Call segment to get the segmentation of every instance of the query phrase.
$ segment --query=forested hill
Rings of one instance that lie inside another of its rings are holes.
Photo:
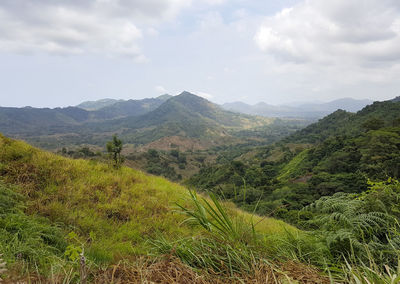
[[[354,136],[362,133],[366,130],[375,130],[384,127],[396,126],[399,122],[400,104],[395,100],[390,101],[376,102],[367,106],[358,112],[354,113],[347,112],[343,110],[338,110],[315,123],[293,134],[285,139],[286,142],[298,142],[311,143],[323,141],[325,139],[330,136],[339,135],[345,135]]]
[[[203,168],[199,173],[188,180],[188,184],[204,190],[210,190],[222,195],[249,210],[255,210],[261,214],[270,214],[294,223],[298,222],[298,210],[318,199],[322,196],[332,195],[337,192],[361,192],[366,191],[369,179],[377,181],[400,177],[400,102],[387,101],[373,103],[355,114],[340,110],[270,146],[258,148],[230,160],[226,157],[218,159],[216,164]]]
[[[216,105],[202,98],[188,92],[184,92],[168,100],[155,110],[147,113],[141,116],[125,118],[111,121],[107,126],[111,129],[117,129],[120,127],[135,129],[147,127],[159,127],[168,124],[177,124],[181,126],[175,130],[178,132],[181,130],[194,132],[198,126],[207,126],[212,130],[221,127],[235,127],[242,128],[247,127],[261,126],[265,123],[272,122],[272,119],[268,119],[235,113],[223,110]],[[197,129],[200,130],[192,135],[201,136],[205,134],[201,129]]]
[[[223,110],[218,106],[205,99],[192,94],[188,92],[184,92],[179,95],[173,97],[167,100],[156,109],[140,116],[132,116],[100,122],[95,122],[84,125],[87,132],[92,133],[112,132],[119,133],[126,143],[132,143],[144,145],[152,142],[161,143],[168,143],[168,137],[180,137],[188,143],[194,145],[199,143],[205,147],[227,143],[231,143],[236,140],[236,136],[235,131],[271,125],[273,124],[274,119],[258,117],[235,113]]]

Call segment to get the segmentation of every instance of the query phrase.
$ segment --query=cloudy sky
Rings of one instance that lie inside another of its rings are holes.
[[[0,0],[0,105],[49,107],[75,105],[83,101],[105,98],[134,99],[157,96],[166,93],[174,95],[186,89],[218,103],[241,100],[250,103],[262,101],[273,104],[297,101],[327,101],[343,97],[366,98],[377,100],[389,99],[400,94],[400,0],[161,0]]]

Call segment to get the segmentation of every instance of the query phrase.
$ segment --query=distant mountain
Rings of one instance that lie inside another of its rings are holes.
[[[105,107],[112,105],[118,102],[122,102],[124,100],[120,100],[105,98],[107,99],[103,99],[94,101],[85,101],[75,107],[90,111],[98,110]]]
[[[225,103],[220,106],[226,110],[235,111],[248,114],[252,112],[254,106],[250,105],[240,101],[236,101],[236,102]]]
[[[394,102],[400,102],[400,96],[398,96],[396,97],[390,101]]]
[[[139,100],[121,100],[96,110],[93,114],[94,119],[109,119],[125,117],[130,116],[139,116],[156,109],[158,107],[167,100],[173,96],[167,95],[163,95],[156,98],[147,98]]]
[[[48,109],[26,108],[0,108],[0,132],[15,137],[24,138],[37,145],[49,148],[61,145],[82,144],[102,145],[110,138],[112,134],[117,133],[127,143],[138,145],[145,145],[153,142],[158,145],[172,143],[171,141],[182,141],[184,148],[191,148],[188,144],[199,145],[204,148],[214,145],[221,145],[229,142],[250,139],[252,134],[251,130],[257,128],[257,138],[274,135],[286,135],[305,124],[305,121],[285,122],[280,120],[275,126],[274,119],[258,117],[227,111],[207,100],[187,92],[184,92],[174,97],[167,95],[156,98],[137,100],[119,101],[95,111],[89,111],[76,107]],[[274,130],[262,128],[273,125]]]
[[[295,106],[291,104],[285,105],[270,105],[263,102],[253,105],[249,105],[242,102],[227,103],[222,105],[223,108],[228,110],[235,111],[247,114],[271,117],[295,117],[320,118],[339,109],[341,109],[352,112],[358,111],[373,101],[367,100],[358,100],[350,98],[342,98],[326,103],[313,103],[299,104]]]
[[[0,107],[0,131],[8,135],[29,135],[27,136],[48,135],[69,132],[73,132],[84,124],[97,121],[101,123],[108,120],[118,118],[133,116],[139,116],[151,111],[158,107],[172,96],[164,95],[157,98],[153,98],[138,100],[118,100],[106,99],[93,102],[85,102],[76,107],[56,108],[52,109],[48,108],[40,108],[26,107],[22,108]],[[108,105],[96,110],[89,111],[82,108],[82,106],[95,108],[100,107],[101,104]]]
[[[58,108],[53,109],[45,108],[33,108],[29,107],[22,108],[0,107],[0,132],[10,135],[26,135],[24,136],[38,135],[53,134],[63,132],[67,127],[76,126],[90,119],[90,113],[87,111],[76,107]]]
[[[101,122],[91,123],[88,127],[88,131],[107,131],[105,132],[119,131],[127,142],[145,144],[167,137],[176,136],[206,140],[212,144],[217,140],[214,139],[223,137],[228,139],[232,136],[229,132],[236,129],[256,127],[273,123],[270,119],[240,114],[224,110],[217,105],[212,103],[207,100],[188,92],[184,92],[179,95],[173,97],[167,100],[156,109],[140,116],[133,116]]]
[[[321,111],[325,111],[330,113],[339,109],[345,110],[351,112],[356,112],[360,110],[365,107],[365,106],[370,104],[374,102],[373,101],[366,99],[360,100],[349,98],[342,98],[330,102],[324,103],[311,103],[300,105],[299,108],[309,110]]]

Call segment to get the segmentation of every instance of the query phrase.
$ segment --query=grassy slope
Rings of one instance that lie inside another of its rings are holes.
[[[168,239],[194,235],[200,232],[188,225],[181,224],[184,217],[171,209],[177,202],[187,205],[188,192],[185,188],[161,178],[150,176],[126,167],[116,170],[108,165],[89,161],[68,159],[34,148],[23,142],[12,140],[0,135],[0,178],[8,183],[19,185],[19,189],[23,195],[28,196],[27,213],[45,216],[54,222],[60,223],[66,233],[73,231],[79,235],[82,241],[86,243],[86,250],[88,257],[96,262],[112,263],[119,259],[149,253],[149,246],[146,240],[157,238],[161,234]],[[295,230],[283,222],[273,219],[266,218],[257,225],[259,230],[264,233],[278,235],[285,232],[285,228],[291,230]],[[251,218],[249,215],[233,209],[233,214]],[[255,224],[262,219],[255,217]]]
[[[301,173],[301,167],[302,163],[307,157],[309,150],[307,149],[301,152],[288,162],[280,172],[279,176],[277,178],[279,181],[288,180],[291,178],[298,176],[299,172]]]

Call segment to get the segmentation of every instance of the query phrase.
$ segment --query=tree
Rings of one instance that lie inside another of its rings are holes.
[[[124,158],[121,154],[122,148],[123,148],[123,144],[121,140],[119,139],[118,139],[117,135],[114,135],[112,141],[107,142],[106,146],[107,150],[107,151],[114,162],[114,166],[117,168],[119,168],[122,164],[124,162]]]
[[[363,123],[362,126],[366,131],[375,130],[377,130],[385,126],[383,125],[385,124],[383,120],[375,117],[373,117]]]

